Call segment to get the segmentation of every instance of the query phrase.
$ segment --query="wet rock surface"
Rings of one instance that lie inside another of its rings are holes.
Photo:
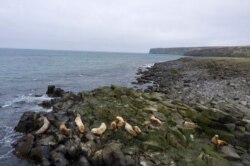
[[[234,103],[250,108],[250,58],[205,58],[207,57],[201,58],[196,57],[194,58],[183,58],[178,60],[159,63],[157,63],[152,67],[149,70],[141,72],[141,76],[137,78],[138,84],[143,84],[147,82],[154,83],[145,90],[150,92],[154,91],[161,92],[167,95],[168,98],[173,99],[178,99],[183,101],[187,103],[206,103],[212,101],[229,101],[230,103]]]
[[[24,136],[14,144],[15,154],[30,160],[37,164],[48,165],[102,165],[106,166],[119,165],[201,165],[235,165],[240,164],[247,165],[249,162],[249,145],[250,135],[248,131],[248,127],[250,123],[249,117],[247,116],[248,108],[244,107],[243,111],[235,109],[240,107],[224,102],[201,104],[185,104],[183,101],[167,99],[165,94],[154,92],[144,92],[130,88],[114,86],[98,88],[88,92],[84,91],[77,94],[69,93],[63,95],[61,100],[52,106],[53,110],[50,112],[28,112],[24,113],[16,127],[16,131],[24,133]],[[132,136],[123,126],[111,129],[110,123],[115,120],[117,116],[121,116],[124,120],[132,126],[138,126],[142,132]],[[213,145],[210,140],[217,133],[221,139],[227,142],[227,146],[218,147]],[[96,135],[91,133],[91,129],[95,128],[101,124],[103,121],[108,127],[102,135]],[[46,117],[50,123],[49,127],[43,134],[35,134],[36,131],[43,126],[40,117]],[[85,128],[83,133],[79,132],[75,122],[77,112],[80,116]],[[62,123],[72,132],[67,136],[59,129]],[[152,114],[157,120],[150,120]]]

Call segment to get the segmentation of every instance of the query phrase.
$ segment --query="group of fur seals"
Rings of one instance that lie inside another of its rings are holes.
[[[136,136],[141,133],[141,129],[137,126],[133,126],[131,125],[122,118],[124,117],[118,116],[117,116],[115,121],[112,121],[110,125],[110,129],[114,129],[119,128],[124,126],[124,128],[127,132],[133,136]]]

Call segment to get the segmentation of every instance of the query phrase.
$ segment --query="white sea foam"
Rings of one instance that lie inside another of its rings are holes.
[[[155,63],[152,63],[148,64],[142,65],[143,68],[149,68],[153,66],[154,64]]]
[[[5,103],[4,104],[2,107],[2,108],[11,106],[15,104],[22,103],[36,103],[41,102],[46,100],[50,100],[53,98],[51,98],[46,95],[42,95],[41,97],[36,97],[32,95],[34,94],[30,94],[28,95],[24,95],[17,97],[12,100],[8,101]]]
[[[11,156],[12,150],[13,152],[12,145],[19,137],[20,139],[21,134],[16,132],[15,132],[13,128],[8,126],[1,126],[0,129],[1,135],[0,142],[0,146],[1,148],[6,147],[6,151],[2,152],[0,156],[0,160],[5,159]]]

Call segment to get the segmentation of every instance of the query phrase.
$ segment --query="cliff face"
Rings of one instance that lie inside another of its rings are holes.
[[[232,57],[250,57],[250,46],[240,46],[236,47],[236,46],[234,47],[185,47],[167,48],[156,48],[150,49],[149,53],[152,54],[173,54],[189,56],[209,56]]]

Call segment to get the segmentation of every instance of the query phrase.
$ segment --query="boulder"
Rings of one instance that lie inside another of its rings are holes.
[[[82,156],[81,155],[78,162],[78,166],[91,166],[89,162],[86,157]]]
[[[240,156],[238,156],[240,155],[236,153],[233,147],[229,146],[225,146],[221,147],[220,151],[225,155],[224,159],[225,158],[229,160],[241,160]]]
[[[17,156],[28,157],[32,148],[34,144],[34,136],[31,134],[29,134],[23,137],[18,140],[16,145],[14,146],[15,150],[15,154],[19,155]]]
[[[63,154],[58,152],[52,151],[50,154],[50,159],[52,164],[56,166],[65,166],[69,165],[69,162],[68,161]]]
[[[80,142],[76,141],[71,139],[72,140],[68,140],[65,144],[66,152],[66,154],[68,157],[73,159],[78,157],[80,152]]]
[[[55,85],[48,85],[47,92],[45,93],[49,96],[53,96],[53,95],[55,89]]]
[[[31,149],[30,153],[30,157],[34,160],[40,163],[44,166],[49,165],[47,166],[51,165],[49,163],[49,155],[50,147],[48,146],[39,146],[39,145]]]
[[[56,88],[55,85],[49,85],[47,89],[47,90],[46,94],[50,97],[62,97],[64,93],[65,93],[63,89],[59,88]]]
[[[15,131],[20,132],[27,133],[32,131],[35,130],[35,121],[37,117],[37,113],[29,111],[24,113],[23,114],[20,119],[16,127],[15,126]]]
[[[121,145],[120,144],[110,143],[112,144],[107,144],[103,150],[102,157],[103,155],[103,160],[105,164],[105,165],[110,166],[114,166],[118,165],[121,166],[125,166],[125,158],[123,153],[120,148]]]

